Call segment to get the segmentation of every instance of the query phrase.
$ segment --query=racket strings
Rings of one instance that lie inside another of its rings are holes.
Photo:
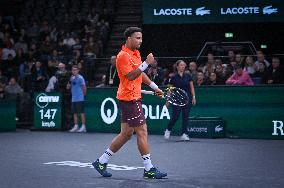
[[[165,97],[168,101],[174,105],[181,106],[185,106],[188,102],[188,97],[186,93],[182,90],[175,88],[167,92]]]

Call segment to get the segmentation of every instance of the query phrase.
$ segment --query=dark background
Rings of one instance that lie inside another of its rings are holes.
[[[256,49],[260,49],[260,45],[263,44],[267,45],[267,49],[263,49],[264,53],[269,54],[283,54],[284,36],[284,23],[235,23],[233,24],[199,24],[167,25],[163,24],[157,25],[143,25],[143,37],[142,53],[143,55],[147,54],[151,51],[155,53],[155,56],[196,56],[203,46],[205,42],[226,42],[252,41]],[[230,32],[234,34],[233,38],[225,38],[225,32]]]

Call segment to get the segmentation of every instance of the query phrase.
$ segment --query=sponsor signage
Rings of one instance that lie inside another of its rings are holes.
[[[221,23],[244,22],[284,22],[284,3],[278,0],[258,1],[251,1],[239,0],[235,1],[221,0],[199,0],[201,1],[193,0],[189,1],[179,0],[174,1],[168,0],[158,0],[154,1],[148,0],[143,0],[143,24],[170,24],[193,23]]]
[[[116,99],[108,97],[102,101],[100,108],[100,111],[101,117],[104,123],[109,124],[111,124],[115,122],[118,116],[118,108],[117,104]],[[142,104],[144,115],[146,119],[157,120],[170,119],[170,115],[168,109],[165,105],[148,105]],[[110,105],[106,106],[106,103],[110,103]]]
[[[62,120],[61,119],[61,94],[59,93],[35,93],[34,99],[35,103],[34,110],[34,127],[38,129],[60,129]]]
[[[197,117],[199,118],[194,117],[193,118],[189,118],[189,135],[190,137],[203,138],[221,138],[225,137],[225,123],[223,119],[222,118],[214,117],[211,118],[207,117]]]
[[[224,86],[220,87],[200,87],[196,88],[196,93],[198,104],[191,109],[188,129],[192,137],[215,138],[225,137],[234,138],[249,138],[284,139],[284,103],[283,86],[273,86],[269,87],[265,86],[251,87],[231,87]],[[86,121],[86,125],[89,132],[120,133],[120,111],[118,102],[116,98],[117,88],[89,88],[85,103]],[[142,95],[142,103],[143,111],[146,117],[149,134],[163,134],[171,118],[172,108],[165,108],[165,100],[152,95]],[[181,115],[172,131],[172,135],[181,135]],[[57,104],[54,102],[49,102],[48,105]],[[44,99],[51,101],[56,99]],[[45,106],[45,102],[40,105]]]
[[[273,131],[272,136],[284,136],[284,126],[283,121],[275,120],[272,121],[273,125]]]

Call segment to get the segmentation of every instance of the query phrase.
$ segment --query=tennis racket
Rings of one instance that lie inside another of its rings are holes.
[[[184,106],[188,104],[189,100],[189,98],[186,92],[183,90],[179,88],[173,87],[167,87],[169,88],[165,89],[164,94],[162,97],[163,98],[171,104],[177,106]],[[141,93],[144,94],[156,95],[154,91],[141,90]]]

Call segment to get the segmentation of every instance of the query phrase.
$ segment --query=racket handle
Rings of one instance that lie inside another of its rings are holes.
[[[141,93],[144,94],[154,95],[154,92],[153,91],[141,90]]]

